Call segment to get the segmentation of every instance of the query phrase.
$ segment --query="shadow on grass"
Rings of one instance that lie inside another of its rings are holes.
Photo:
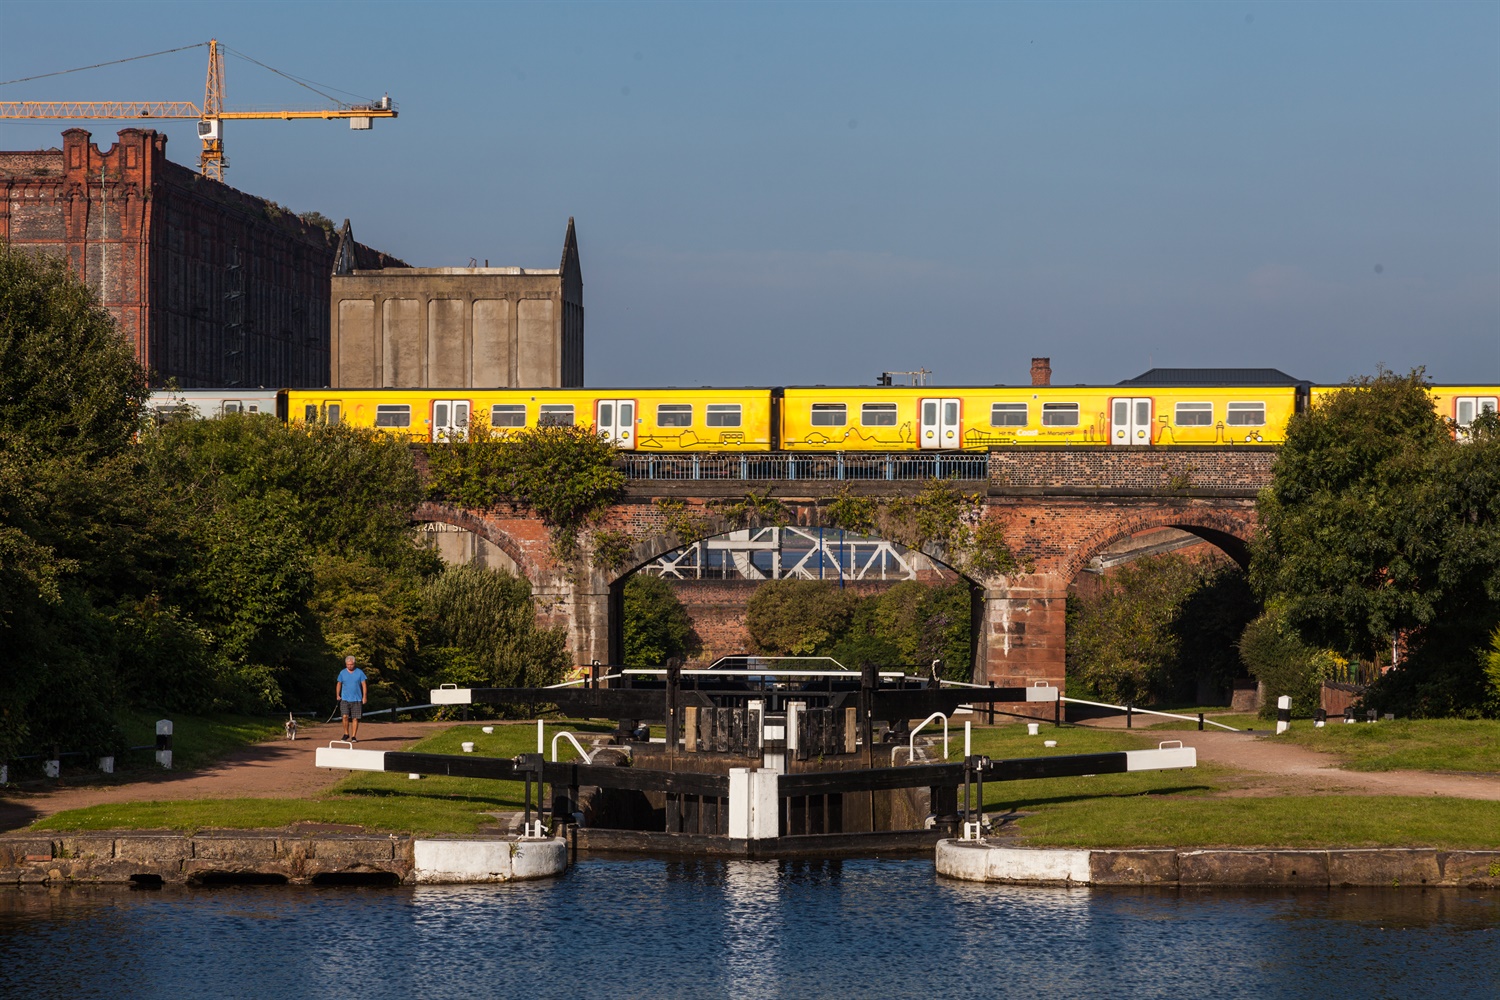
[[[1018,798],[1003,797],[1000,801],[990,802],[989,789],[986,789],[986,808],[1007,805],[1012,809],[1027,809],[1045,806],[1111,799],[1170,796],[1175,795],[1202,795],[1218,791],[1217,787],[1206,784],[1193,784],[1129,791],[1067,794],[1046,797]]]

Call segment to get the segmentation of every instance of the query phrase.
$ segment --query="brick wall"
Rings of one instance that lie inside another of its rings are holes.
[[[83,128],[64,131],[62,149],[0,153],[0,239],[20,249],[65,257],[73,271],[95,290],[158,383],[172,377],[183,387],[235,384],[291,387],[328,385],[329,297],[337,235],[266,200],[233,189],[166,159],[167,137],[150,129],[126,128],[109,150],[101,150]],[[400,261],[361,247],[385,266],[402,266]]]
[[[1251,495],[1269,484],[1277,449],[1270,446],[1244,446],[1228,448],[1170,447],[1135,448],[1037,447],[994,449],[990,453],[990,486],[992,492],[1066,491],[1158,495]]]

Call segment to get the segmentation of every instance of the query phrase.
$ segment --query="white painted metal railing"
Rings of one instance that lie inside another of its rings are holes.
[[[567,731],[559,731],[553,735],[552,744],[552,762],[558,762],[558,740],[565,737],[573,746],[586,764],[592,764],[592,754],[584,749],[572,733]]]

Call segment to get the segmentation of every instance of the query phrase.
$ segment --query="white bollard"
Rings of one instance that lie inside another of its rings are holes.
[[[156,722],[156,750],[155,755],[157,763],[165,769],[170,769],[172,765],[172,745],[173,725],[172,721],[163,719]]]
[[[57,779],[60,775],[60,760],[56,759],[50,759],[43,762],[44,777]]]
[[[8,765],[0,764],[0,786],[3,786],[9,783]]]
[[[481,727],[481,731],[486,734],[491,734],[495,731],[493,726],[485,726]]]
[[[544,733],[544,721],[538,718],[537,723],[537,753],[541,754],[545,754]]]
[[[1035,736],[1039,735],[1039,723],[1027,723],[1028,736]]]
[[[98,767],[101,772],[105,774],[114,774],[115,757],[111,756],[105,756],[98,759]]]
[[[1290,710],[1291,700],[1289,696],[1284,695],[1277,698],[1277,715],[1276,734],[1282,734],[1288,730],[1290,721]]]
[[[964,756],[966,759],[972,755],[971,746],[971,722],[967,719],[964,724]]]
[[[461,746],[463,753],[470,753],[474,752],[475,744],[472,742],[462,742]]]
[[[409,773],[408,776],[409,780],[423,780],[424,775],[417,773]]]

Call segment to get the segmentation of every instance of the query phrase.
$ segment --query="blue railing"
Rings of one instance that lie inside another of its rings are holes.
[[[629,480],[811,481],[902,481],[951,478],[964,481],[985,481],[988,476],[988,456],[984,454],[880,454],[846,453],[773,454],[763,453],[727,454],[722,453],[659,455],[636,452],[623,454],[618,462]]]

